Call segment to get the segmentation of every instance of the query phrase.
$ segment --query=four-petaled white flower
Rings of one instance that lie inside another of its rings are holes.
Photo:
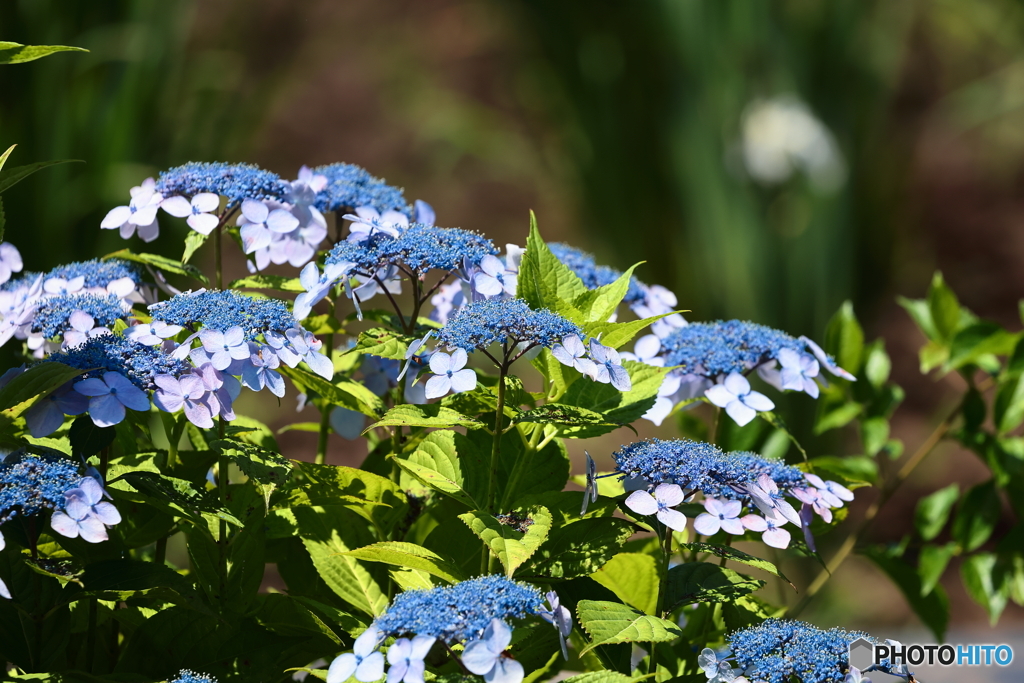
[[[707,389],[705,395],[715,405],[726,410],[727,414],[740,426],[744,426],[754,419],[757,411],[770,411],[775,407],[773,402],[761,393],[752,390],[748,381],[743,375],[733,372],[728,375],[722,384],[717,384]]]
[[[64,331],[64,340],[62,346],[65,349],[76,347],[84,343],[89,339],[111,333],[108,328],[100,326],[96,326],[94,318],[86,312],[82,310],[75,310],[69,317],[69,322],[72,328]]]
[[[349,226],[349,233],[347,240],[353,242],[361,242],[367,240],[374,234],[383,233],[396,237],[409,226],[409,219],[405,214],[392,210],[385,211],[382,215],[373,207],[357,207],[354,214],[347,214],[342,217],[353,222]]]
[[[74,384],[73,389],[83,395],[89,397],[89,414],[93,422],[100,427],[114,426],[124,420],[126,408],[142,412],[149,411],[150,403],[146,393],[137,387],[121,374],[113,371],[103,372],[102,378],[95,377],[82,380]]]
[[[483,676],[486,683],[520,683],[524,676],[524,669],[521,663],[506,656],[504,652],[511,642],[512,630],[508,625],[498,619],[493,619],[485,631],[482,639],[467,643],[462,656],[463,665],[472,673]]]
[[[720,529],[734,535],[741,535],[745,532],[743,526],[738,517],[743,505],[740,501],[732,500],[720,500],[713,498],[705,498],[704,505],[707,512],[701,514],[694,520],[694,528],[698,533],[708,536],[717,533]]]
[[[159,236],[159,228],[156,218],[157,212],[163,199],[162,195],[155,191],[155,182],[152,178],[148,178],[140,185],[130,189],[131,199],[129,205],[117,207],[109,211],[101,223],[101,229],[119,229],[121,238],[127,239],[133,236],[137,229],[140,238],[145,242],[151,242]]]
[[[250,199],[242,201],[241,215],[236,223],[240,226],[239,234],[242,240],[244,253],[249,254],[269,246],[275,233],[289,233],[298,227],[299,221],[288,210],[277,208],[271,210],[262,202]]]
[[[164,199],[160,205],[162,209],[173,216],[180,218],[187,218],[187,224],[195,231],[203,235],[208,235],[219,225],[219,218],[212,212],[216,212],[220,204],[220,199],[217,194],[205,192],[197,194],[190,201],[182,196],[174,196]]]
[[[486,298],[495,297],[504,294],[515,296],[517,285],[517,273],[511,270],[498,258],[492,255],[486,255],[481,259],[479,271],[474,274],[473,283],[475,291]]]
[[[144,323],[133,326],[124,331],[124,335],[134,341],[151,346],[160,344],[167,339],[176,335],[185,328],[177,325],[171,325],[159,320],[154,320],[150,323]]]
[[[560,363],[573,368],[585,375],[592,376],[596,373],[596,364],[586,356],[587,351],[581,339],[576,335],[571,335],[563,338],[562,343],[553,345],[550,352]]]
[[[210,361],[217,370],[225,370],[231,365],[233,360],[249,360],[251,353],[249,347],[245,339],[244,332],[240,326],[234,326],[223,332],[211,329],[203,329],[199,335],[203,348],[209,355]]]
[[[380,679],[384,674],[385,659],[383,654],[377,650],[379,643],[383,640],[383,636],[375,625],[371,624],[356,640],[352,652],[342,654],[335,658],[329,667],[326,679],[327,683],[343,683],[354,675],[357,680],[363,683],[371,683]]]
[[[752,531],[762,533],[762,539],[765,544],[775,548],[784,549],[788,547],[791,539],[790,533],[781,527],[787,523],[786,519],[773,510],[765,513],[764,517],[753,514],[746,515],[740,520],[744,527]]]
[[[12,276],[13,273],[22,271],[23,267],[23,261],[19,251],[14,245],[3,241],[0,245],[0,284],[7,282]]]
[[[780,374],[781,385],[783,389],[802,391],[816,399],[819,394],[819,387],[814,378],[819,375],[820,369],[818,361],[811,355],[799,353],[789,348],[782,348],[777,356],[781,367]]]
[[[708,679],[708,683],[725,683],[737,681],[737,674],[728,661],[723,660],[719,660],[717,654],[711,648],[704,648],[698,657],[698,665],[702,670]]]
[[[777,513],[783,518],[800,528],[801,524],[799,515],[793,506],[783,496],[774,480],[767,473],[763,473],[758,477],[757,484],[748,484],[745,488],[757,508],[767,515]]]
[[[438,398],[447,394],[450,390],[457,393],[473,390],[478,381],[474,370],[465,367],[468,360],[468,354],[464,349],[458,348],[451,355],[438,351],[434,352],[430,357],[429,366],[434,375],[426,381],[426,399]]]
[[[54,512],[51,518],[51,527],[60,534],[69,538],[81,537],[87,542],[98,543],[108,539],[107,528],[121,522],[121,516],[113,504],[102,501],[104,490],[100,483],[91,477],[84,477],[77,487],[65,492],[65,510]]]
[[[590,354],[595,364],[595,368],[591,376],[596,382],[609,383],[617,389],[624,392],[631,390],[631,381],[628,371],[623,367],[618,353],[614,348],[601,344],[594,337],[590,341]]]
[[[809,473],[804,475],[806,480],[817,489],[818,494],[821,498],[829,507],[836,508],[842,508],[844,501],[848,502],[854,500],[854,494],[847,488],[833,481],[824,481],[816,475]]]
[[[625,504],[633,511],[641,515],[656,515],[658,520],[666,526],[677,531],[681,531],[685,528],[686,518],[684,514],[676,510],[672,509],[682,503],[685,497],[682,488],[675,484],[663,484],[658,485],[654,490],[653,494],[645,490],[634,491],[626,499]]]
[[[388,649],[387,656],[388,663],[391,665],[387,673],[386,683],[424,683],[424,675],[425,667],[424,660],[437,638],[425,636],[416,636],[412,639],[400,638]]]

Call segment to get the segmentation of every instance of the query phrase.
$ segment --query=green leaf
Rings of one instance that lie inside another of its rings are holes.
[[[577,616],[582,627],[591,638],[591,642],[579,652],[580,657],[598,646],[620,643],[641,643],[668,642],[680,636],[682,632],[675,623],[657,617],[644,614],[623,604],[602,601],[580,600],[577,605]]]
[[[97,427],[89,415],[81,415],[74,420],[68,434],[72,449],[75,454],[87,457],[97,454],[112,443],[117,435],[114,427]]]
[[[866,359],[864,365],[864,374],[870,384],[876,388],[881,388],[888,380],[891,370],[891,359],[884,349],[884,340],[876,340],[867,348]]]
[[[826,327],[825,340],[825,350],[833,356],[839,365],[853,374],[857,374],[861,367],[864,344],[864,333],[854,313],[853,306],[850,301],[845,301],[834,315]]]
[[[665,375],[669,372],[670,368],[656,367],[633,361],[625,360],[622,365],[629,373],[632,384],[631,390],[623,393],[609,384],[594,382],[588,379],[578,380],[570,385],[562,399],[561,404],[581,408],[603,415],[608,424],[627,424],[636,421],[653,406]],[[610,432],[614,427],[585,426],[566,429],[565,434],[587,435],[592,436]]]
[[[934,275],[927,297],[929,309],[936,333],[941,340],[950,340],[957,329],[960,321],[960,307],[957,297],[945,283],[941,272],[937,271]]]
[[[676,312],[670,312],[642,319],[623,322],[610,322],[604,321],[585,323],[583,327],[586,334],[595,337],[600,336],[601,344],[617,349],[630,341],[638,334],[655,322],[661,319],[674,314]]]
[[[862,553],[872,560],[900,589],[908,603],[924,625],[934,633],[937,642],[943,642],[949,619],[949,601],[941,585],[937,585],[928,595],[922,595],[922,582],[916,570],[901,559],[887,554],[884,550],[877,548],[866,548]]]
[[[710,553],[718,557],[744,564],[766,572],[784,580],[795,589],[794,584],[778,569],[776,565],[766,560],[761,559],[730,546],[723,546],[700,542],[681,543],[679,547],[700,553]]]
[[[302,462],[295,462],[306,481],[302,487],[292,492],[292,498],[296,503],[328,506],[343,505],[386,532],[405,519],[409,509],[407,497],[400,487],[389,479],[367,471],[348,467]]]
[[[863,405],[853,402],[847,402],[828,412],[819,415],[814,426],[814,434],[819,435],[830,430],[842,427],[848,424],[858,416],[863,410]]]
[[[359,533],[362,525],[353,523],[352,513],[341,506],[299,506],[292,509],[298,523],[299,533],[319,575],[336,594],[354,607],[372,616],[377,616],[386,609],[388,602],[387,596],[367,569],[354,558],[346,554],[351,550],[367,545],[368,538]]]
[[[535,215],[531,210],[530,219],[530,231],[527,241],[526,250],[522,258],[518,279],[517,297],[524,299],[532,308],[548,308],[556,312],[588,291],[578,276],[554,255],[539,233]]]
[[[918,327],[925,335],[930,340],[937,339],[939,335],[932,317],[929,305],[927,300],[917,299],[910,299],[900,296],[897,301],[908,313]]]
[[[266,450],[255,445],[233,439],[213,440],[209,445],[230,460],[252,481],[256,483],[264,498],[265,505],[269,507],[270,497],[274,489],[288,481],[292,468],[291,462],[280,454]]]
[[[332,405],[338,405],[374,418],[378,417],[383,412],[384,406],[382,400],[362,384],[346,378],[331,382],[313,373],[298,367],[292,368],[282,365],[280,371],[308,393],[314,393]]]
[[[878,464],[873,458],[866,456],[818,456],[808,461],[814,471],[824,470],[834,473],[851,482],[865,482],[873,485],[878,479]]]
[[[2,199],[0,199],[0,241],[3,241],[5,230],[6,219],[3,207]]]
[[[999,520],[1001,511],[1001,503],[997,487],[993,479],[968,489],[961,501],[953,525],[953,537],[966,552],[971,552],[986,542],[993,532]]]
[[[969,364],[975,364],[981,361],[983,356],[987,354],[1010,355],[1017,340],[1017,336],[1010,333],[995,323],[981,321],[967,326],[955,333],[950,346],[949,357],[946,365],[947,369],[957,369]]]
[[[166,257],[153,254],[136,254],[127,249],[123,249],[104,256],[103,259],[122,259],[145,264],[166,272],[189,277],[199,281],[208,286],[209,281],[198,268],[192,265],[184,264]]]
[[[666,581],[666,593],[664,608],[668,611],[683,603],[706,602],[728,602],[757,590],[765,585],[764,581],[756,580],[719,565],[701,562],[691,562],[674,566],[669,570]]]
[[[918,572],[920,576],[922,596],[928,595],[937,585],[950,561],[957,549],[955,542],[943,545],[926,544],[922,547],[918,562]]]
[[[643,680],[651,678],[654,674],[643,675],[636,677],[632,677],[615,671],[605,670],[600,671],[594,671],[581,674],[564,679],[563,683],[636,683]]]
[[[2,170],[8,159],[13,151],[17,145],[15,144],[9,147],[0,157],[0,170]]]
[[[954,483],[919,500],[915,512],[915,525],[922,538],[927,541],[934,539],[941,531],[948,521],[951,512],[959,496],[959,486]]]
[[[1002,581],[998,579],[999,571],[996,554],[991,553],[981,553],[965,558],[960,568],[961,578],[968,595],[988,612],[991,626],[995,626],[1006,605],[1008,597]]]
[[[385,541],[349,551],[347,555],[363,560],[388,564],[411,569],[423,571],[450,583],[457,583],[465,578],[457,567],[451,562],[424,547],[411,543]]]
[[[1024,420],[1024,382],[1019,374],[1001,382],[998,386],[993,406],[993,421],[1000,434],[1005,434],[1017,428]]]
[[[890,430],[890,425],[888,420],[883,417],[873,417],[863,420],[860,425],[862,441],[864,445],[864,451],[867,456],[873,457],[885,446],[888,441]]]
[[[381,420],[367,428],[364,432],[377,427],[396,426],[423,427],[443,429],[443,428],[462,427],[469,429],[478,429],[486,426],[480,421],[464,416],[456,411],[434,404],[419,405],[401,404],[388,411]]]
[[[3,193],[22,180],[42,169],[57,165],[68,163],[83,163],[83,160],[76,160],[67,159],[42,162],[27,165],[8,168],[0,172],[0,193]]]
[[[658,593],[661,580],[657,561],[651,555],[636,553],[619,553],[591,576],[592,579],[609,589],[626,604],[646,614],[654,614],[657,608]]]
[[[149,471],[142,471],[120,465],[110,467],[108,485],[114,492],[114,496],[137,502],[146,502],[173,514],[177,514],[189,518],[196,526],[205,527],[204,513],[226,521],[238,527],[243,526],[242,522],[228,511],[221,508],[216,497],[199,490],[189,481]]]
[[[190,230],[185,236],[183,253],[180,262],[183,267],[188,263],[192,257],[205,243],[208,239],[210,235],[206,235]],[[234,288],[232,283],[228,288]]]
[[[483,511],[474,511],[459,515],[460,519],[489,547],[505,569],[506,575],[511,578],[517,568],[527,561],[547,538],[551,527],[551,517],[547,509],[541,506],[532,506],[515,510],[510,514],[532,521],[525,533],[503,523],[493,516]]]
[[[0,41],[0,64],[15,64],[29,62],[60,52],[89,52],[89,50],[79,47],[55,45],[24,45],[14,42]]]
[[[11,380],[0,392],[0,409],[6,417],[14,418],[23,413],[34,401],[46,396],[69,381],[85,372],[56,362],[43,362],[31,367]]]
[[[616,311],[628,291],[634,269],[641,264],[637,263],[631,267],[611,283],[586,292],[576,297],[573,301],[573,306],[583,314],[585,322],[606,322]]]
[[[622,425],[610,423],[599,413],[583,408],[555,403],[549,403],[519,414],[512,420],[513,424],[526,423],[552,424],[575,429],[562,429],[563,435],[567,438],[585,438],[595,429],[603,434],[607,428],[614,429],[621,426],[632,428],[629,424]]]
[[[298,278],[291,278],[275,275],[256,274],[234,280],[228,286],[229,289],[238,289],[242,288],[253,289],[269,289],[279,291],[299,293],[305,291]]]
[[[559,579],[570,579],[589,575],[597,571],[622,550],[623,545],[639,528],[626,520],[610,517],[586,518],[560,526],[555,526],[546,542],[519,571],[523,577],[541,577]]]
[[[409,345],[417,338],[413,336],[401,334],[387,328],[374,328],[360,333],[355,347],[347,353],[357,352],[391,359],[404,361]]]
[[[431,433],[419,443],[415,451],[406,459],[396,458],[395,463],[426,486],[453,498],[471,509],[477,509],[482,507],[470,491],[482,490],[486,483],[487,473],[483,462],[469,457],[460,458],[456,448],[455,432],[447,430],[438,430]]]

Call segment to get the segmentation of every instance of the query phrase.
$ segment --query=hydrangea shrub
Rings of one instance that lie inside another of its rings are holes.
[[[188,163],[141,182],[98,226],[118,231],[130,246],[101,259],[28,272],[13,243],[0,244],[0,343],[18,346],[25,362],[0,376],[0,544],[0,651],[15,677],[88,675],[92,681],[299,681],[421,683],[434,679],[529,683],[570,671],[574,681],[666,680],[830,683],[869,680],[848,663],[846,645],[865,635],[794,619],[853,548],[859,529],[827,554],[829,567],[786,606],[774,606],[762,590],[768,578],[788,583],[781,566],[818,553],[818,540],[843,520],[859,489],[877,483],[883,502],[942,436],[953,435],[989,459],[994,479],[964,493],[945,488],[918,506],[918,534],[900,549],[861,548],[903,586],[913,607],[940,633],[946,620],[938,579],[953,553],[966,554],[965,582],[995,615],[1020,583],[992,583],[994,567],[1021,569],[1019,550],[988,550],[1000,491],[1014,492],[1020,474],[1010,466],[1021,421],[1019,335],[975,319],[937,279],[928,300],[905,303],[929,338],[921,363],[969,377],[971,389],[961,406],[895,476],[879,478],[879,466],[902,454],[887,425],[903,394],[888,381],[889,361],[880,343],[867,344],[848,306],[837,314],[822,344],[748,321],[687,322],[672,291],[603,265],[574,246],[545,243],[533,220],[524,245],[499,249],[482,233],[438,226],[434,208],[350,163],[301,169],[295,181],[247,164]],[[818,432],[859,424],[862,454],[837,458],[808,453],[788,430],[774,403],[785,393],[819,401]],[[318,432],[316,453],[283,453],[269,427],[234,410],[242,392],[264,392],[319,416],[296,427]],[[360,468],[326,464],[329,442],[338,438],[364,441],[366,456]],[[184,237],[180,260],[136,251],[164,227]],[[675,439],[639,439],[631,423],[671,420],[686,432]],[[222,265],[235,243],[251,275],[225,284]],[[609,433],[620,437],[622,446],[595,459],[585,441]],[[211,241],[214,273],[203,273],[189,261]],[[567,443],[587,447],[584,471],[573,475]],[[991,432],[982,391],[996,386]],[[959,497],[951,541],[937,543]],[[913,681],[913,673],[893,663],[880,672]],[[280,582],[264,591],[271,564]],[[292,273],[266,274],[272,264]]]

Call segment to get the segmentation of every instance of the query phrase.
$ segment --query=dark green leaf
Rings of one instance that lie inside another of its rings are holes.
[[[394,426],[401,426],[439,428],[464,427],[468,429],[478,429],[484,427],[483,423],[437,404],[417,405],[403,404],[395,407],[388,411],[381,420],[369,427],[364,432],[377,427]]]
[[[981,321],[977,322],[957,331],[951,342],[947,368],[952,369],[960,368],[966,365],[979,362],[981,356],[987,354],[1010,355],[1017,340],[1017,336],[1008,332],[1000,326],[994,323]]]
[[[332,382],[301,368],[290,368],[286,366],[281,366],[280,371],[308,393],[312,393],[333,405],[338,405],[374,418],[383,412],[384,406],[380,398],[362,384],[346,378]]]
[[[117,435],[114,427],[107,427],[103,428],[96,426],[89,415],[81,415],[74,420],[68,434],[73,453],[86,457],[97,454],[112,443]]]
[[[533,308],[548,308],[556,311],[586,292],[587,288],[577,276],[551,252],[539,233],[535,216],[531,210],[530,229],[526,249],[521,261],[518,282],[517,296],[523,299]]]
[[[591,639],[590,643],[579,652],[581,656],[598,646],[619,643],[642,643],[665,642],[673,640],[680,636],[682,632],[675,623],[656,617],[644,614],[623,604],[602,601],[580,600],[577,605],[577,615],[581,625]]]
[[[0,411],[4,411],[5,415],[12,418],[16,417],[25,411],[35,399],[46,396],[69,381],[85,372],[56,362],[44,362],[31,367],[11,380],[0,392]]]
[[[937,536],[948,521],[950,514],[959,496],[959,486],[954,483],[919,500],[915,513],[915,526],[924,540],[929,541]]]
[[[1008,596],[1002,578],[996,555],[989,553],[981,553],[965,558],[960,568],[961,576],[965,588],[972,599],[987,610],[991,625],[994,627],[1006,605]]]
[[[953,537],[967,553],[975,550],[987,541],[999,520],[1001,503],[994,479],[970,488],[960,503],[953,525]]]
[[[683,603],[706,602],[728,602],[740,596],[754,592],[765,585],[764,581],[756,580],[719,565],[701,562],[691,562],[674,566],[668,571],[664,609],[670,610]]]
[[[89,50],[77,47],[56,45],[23,45],[15,42],[5,41],[0,41],[0,64],[15,64],[29,62],[60,52],[89,52]]]
[[[937,545],[927,544],[922,547],[918,562],[918,570],[921,580],[922,596],[928,595],[938,584],[949,562],[957,550],[956,543],[949,543],[944,545]]]
[[[0,193],[3,193],[22,180],[38,171],[48,167],[66,163],[82,163],[82,160],[73,160],[67,159],[44,162],[40,162],[23,166],[7,168],[0,172]]]
[[[632,428],[630,424],[621,425],[610,423],[599,413],[579,407],[554,403],[548,403],[537,408],[521,413],[513,419],[513,424],[524,423],[552,424],[574,429],[563,429],[562,433],[567,438],[588,438],[594,429],[601,433],[622,426]]]
[[[623,544],[637,531],[637,527],[626,520],[608,517],[582,519],[563,526],[556,526],[551,532],[548,540],[521,570],[523,576],[568,579],[589,575],[598,570],[615,555],[622,551]]]
[[[700,542],[679,544],[681,548],[702,553],[706,552],[725,559],[741,563],[769,573],[782,579],[795,588],[791,581],[772,563],[754,556],[730,546],[723,546]]]
[[[148,265],[163,271],[192,278],[201,282],[205,285],[209,285],[209,281],[198,268],[192,265],[184,264],[169,258],[153,254],[135,254],[126,248],[104,256],[103,259],[120,259],[132,261]]]

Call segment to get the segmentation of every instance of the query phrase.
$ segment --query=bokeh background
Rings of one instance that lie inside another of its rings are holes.
[[[434,205],[440,224],[481,230],[498,242],[523,242],[532,208],[547,239],[570,241],[620,269],[642,259],[641,279],[673,288],[691,320],[742,317],[820,339],[827,319],[844,300],[851,300],[870,337],[883,336],[894,361],[894,378],[908,390],[893,431],[912,448],[931,429],[933,413],[952,399],[958,379],[921,377],[915,355],[921,339],[894,297],[922,295],[934,270],[941,269],[964,303],[978,314],[1016,328],[1024,278],[1024,6],[1012,0],[861,0],[744,2],[739,0],[555,3],[538,0],[199,0],[6,0],[0,4],[0,38],[28,44],[70,44],[90,49],[0,70],[0,146],[19,143],[11,164],[62,158],[85,160],[43,171],[4,196],[8,239],[20,248],[31,271],[108,253],[124,246],[115,232],[97,229],[105,211],[128,200],[128,188],[165,167],[191,160],[249,161],[293,178],[301,164],[353,161]],[[883,636],[920,626],[897,592],[868,563],[848,562],[806,616],[819,623],[866,627]],[[886,508],[872,540],[896,542],[909,531],[916,498],[953,480],[973,485],[987,476],[971,455],[944,445]],[[954,565],[945,583],[953,605],[953,636],[992,643],[985,614],[961,590]],[[281,442],[290,457],[311,457],[315,436],[290,433]],[[148,250],[178,256],[181,235],[167,229]],[[1010,605],[996,633],[1008,634],[1024,623],[1024,612]],[[354,458],[348,445],[332,436],[335,462]],[[819,454],[846,444],[814,441]],[[794,422],[813,410],[805,396]]]

